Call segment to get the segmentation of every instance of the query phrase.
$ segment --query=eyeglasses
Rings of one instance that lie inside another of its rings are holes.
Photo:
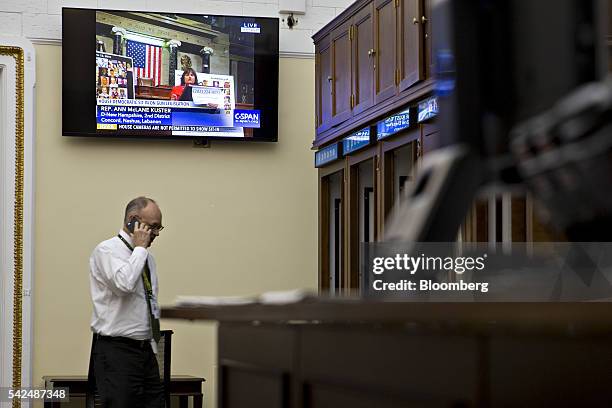
[[[159,232],[163,230],[164,228],[164,226],[155,224],[151,225],[139,220],[139,222],[144,224],[147,225],[152,232]]]
[[[160,225],[149,225],[150,230],[152,231],[159,232],[163,230],[164,228],[164,226]]]
[[[143,221],[138,217],[135,217],[138,222],[142,224],[147,225],[151,231],[158,232],[162,231],[164,228],[164,226],[155,224],[151,225],[150,225]]]

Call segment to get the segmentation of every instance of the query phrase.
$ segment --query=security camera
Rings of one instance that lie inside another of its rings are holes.
[[[294,28],[292,27],[298,23],[298,22],[297,18],[294,17],[293,13],[291,13],[287,18],[287,25],[290,29]]]

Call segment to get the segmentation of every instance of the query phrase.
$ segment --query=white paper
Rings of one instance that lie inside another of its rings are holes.
[[[194,104],[199,105],[204,105],[213,108],[222,108],[224,101],[224,94],[222,89],[214,87],[192,86],[192,97]]]

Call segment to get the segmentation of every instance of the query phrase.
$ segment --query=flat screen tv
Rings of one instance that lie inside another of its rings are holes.
[[[114,138],[176,139],[214,139],[252,141],[277,141],[278,123],[278,18],[255,17],[63,8],[62,17],[63,30],[62,79],[63,135]]]

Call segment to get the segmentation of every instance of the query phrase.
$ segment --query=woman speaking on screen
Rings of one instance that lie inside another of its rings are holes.
[[[196,71],[192,68],[187,68],[183,73],[181,77],[181,85],[174,86],[171,92],[171,100],[192,100],[191,93],[186,93],[187,99],[181,98],[186,88],[193,85],[197,85],[197,75]]]

